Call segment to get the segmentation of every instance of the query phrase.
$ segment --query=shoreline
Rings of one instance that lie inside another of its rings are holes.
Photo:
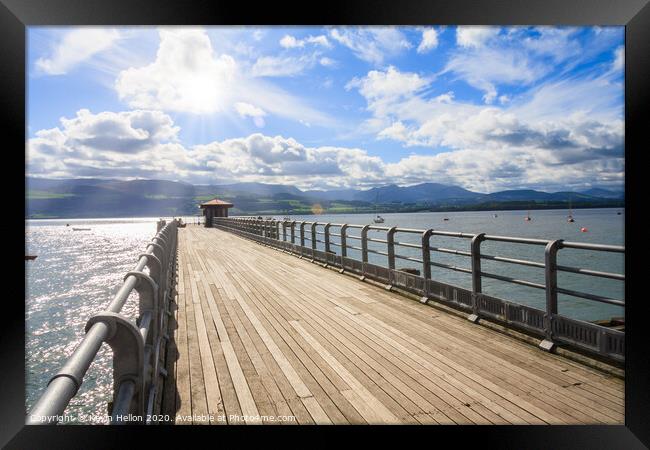
[[[379,213],[384,214],[438,213],[449,212],[453,213],[474,212],[490,212],[531,211],[564,211],[569,207],[558,207],[555,205],[547,207],[539,207],[523,208],[519,207],[507,208],[488,208],[464,209],[446,208],[434,209],[428,208],[409,210],[384,210],[355,212],[341,211],[324,211],[320,214],[316,214],[311,211],[283,213],[284,212],[273,212],[255,211],[231,215],[235,216],[301,216],[324,215],[363,215]],[[157,220],[162,217],[163,218],[180,217],[184,218],[193,217],[204,217],[200,215],[176,214],[178,215],[140,216],[112,216],[100,217],[94,216],[90,217],[76,216],[35,217],[25,217],[25,221],[34,220],[102,220],[135,219],[148,219]],[[625,205],[615,206],[587,206],[573,205],[572,210],[581,210],[618,209],[625,210]]]

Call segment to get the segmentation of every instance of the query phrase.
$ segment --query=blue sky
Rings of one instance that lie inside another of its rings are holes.
[[[169,179],[206,185],[243,181],[290,184],[306,189],[367,188],[391,183],[406,185],[427,182],[453,184],[481,192],[520,188],[534,188],[552,191],[600,187],[622,189],[624,176],[624,27],[459,27],[137,27],[115,28],[63,27],[28,29],[28,106],[27,175],[52,178],[84,177]]]

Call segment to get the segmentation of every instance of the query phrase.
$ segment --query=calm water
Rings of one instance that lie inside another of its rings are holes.
[[[26,407],[31,408],[51,377],[73,351],[83,336],[84,325],[90,316],[106,307],[120,286],[125,273],[134,267],[138,256],[155,233],[157,217],[132,219],[89,219],[27,220],[26,225],[26,254],[39,255],[35,261],[26,261]],[[573,241],[624,245],[624,215],[616,215],[618,209],[575,210],[575,223],[570,224],[565,221],[566,211],[532,211],[532,222],[523,221],[524,211],[509,211],[485,212],[383,214],[386,226],[393,226],[527,237],[562,239]],[[85,377],[81,390],[68,407],[67,414],[80,422],[88,423],[88,414],[103,415],[112,393],[111,358],[110,349],[105,344]],[[623,255],[607,254],[566,249],[559,252],[559,263],[606,271],[624,273]],[[585,320],[594,320],[625,315],[622,308],[560,295],[559,308],[561,313]],[[569,274],[559,274],[559,286],[623,299],[623,282]],[[544,291],[485,279],[482,286],[488,294],[543,308]],[[544,247],[485,242],[482,246],[482,252],[543,262]],[[540,283],[544,282],[543,270],[484,260],[482,270]],[[469,288],[472,282],[467,274],[432,267],[432,278]],[[322,222],[365,224],[372,222],[373,214],[321,215],[317,219]],[[469,250],[469,241],[456,238],[433,237],[431,246]],[[469,268],[469,258],[433,252],[432,260]],[[136,293],[123,308],[123,313],[134,318],[137,313]],[[396,253],[420,258],[419,250],[397,247]],[[416,235],[397,234],[396,241],[418,243]],[[397,267],[419,267],[417,263],[396,259]],[[385,257],[371,254],[371,262],[386,264]],[[292,216],[296,220],[314,220],[315,216]],[[348,256],[360,259],[360,254],[351,249]],[[371,244],[370,248],[386,251],[381,244]],[[72,227],[92,228],[90,231],[73,231]],[[580,227],[587,227],[589,232],[581,234]],[[194,218],[186,218],[187,223],[193,223]],[[375,237],[383,238],[383,232]],[[359,235],[356,230],[349,234]]]

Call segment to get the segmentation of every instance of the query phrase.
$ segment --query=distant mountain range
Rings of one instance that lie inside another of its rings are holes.
[[[571,201],[574,208],[624,206],[624,192],[595,188],[579,192],[560,192],[550,193],[533,190],[510,190],[486,194],[473,192],[460,187],[433,183],[426,183],[405,187],[390,185],[364,190],[347,189],[324,191],[309,190],[303,191],[293,186],[246,182],[222,185],[194,185],[186,183],[161,180],[135,180],[129,181],[94,179],[66,179],[56,180],[30,177],[26,179],[26,216],[32,218],[69,217],[137,217],[199,214],[198,204],[215,197],[231,201],[235,206],[230,214],[309,214],[317,202],[326,213],[380,212],[403,211],[499,209],[529,209],[564,207]]]

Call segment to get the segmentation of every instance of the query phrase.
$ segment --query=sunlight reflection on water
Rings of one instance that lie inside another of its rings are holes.
[[[26,254],[38,255],[37,259],[25,262],[26,276],[26,408],[31,409],[51,378],[72,353],[82,338],[85,324],[89,317],[105,308],[120,287],[125,274],[135,266],[139,254],[144,252],[146,244],[155,234],[157,218],[126,219],[30,220],[26,222]],[[112,393],[111,349],[105,344],[88,371],[80,390],[66,411],[67,415],[77,419],[82,414],[104,414]],[[134,292],[122,311],[128,317],[135,318],[137,313],[137,296]],[[91,231],[72,231],[73,227],[91,228]]]

